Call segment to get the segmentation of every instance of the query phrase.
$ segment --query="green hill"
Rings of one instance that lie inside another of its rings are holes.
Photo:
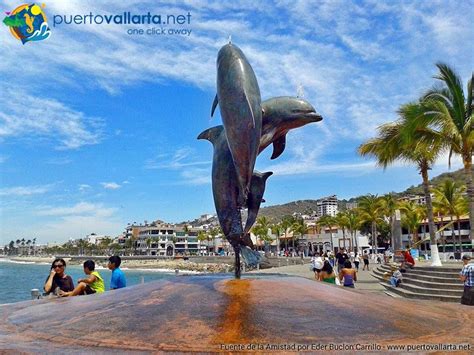
[[[311,215],[316,209],[317,204],[315,200],[299,200],[280,205],[264,207],[260,209],[259,216],[265,216],[273,220],[278,221],[285,215],[292,215],[293,213],[297,213]],[[462,169],[455,171],[441,174],[431,179],[431,185],[435,187],[440,185],[445,179],[453,179],[461,183],[464,183],[463,173]],[[412,186],[402,192],[393,192],[398,197],[409,195],[419,195],[423,194],[423,188],[421,183],[417,186]],[[346,200],[339,200],[338,203],[339,210],[344,210],[346,202],[356,202],[363,196],[359,196]]]

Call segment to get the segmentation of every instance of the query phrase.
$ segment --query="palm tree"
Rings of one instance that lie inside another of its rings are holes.
[[[336,225],[335,217],[328,215],[323,215],[317,220],[316,224],[322,228],[328,228],[330,232],[330,236],[331,252],[335,253],[334,252],[333,235],[332,231],[332,227]]]
[[[202,230],[198,232],[198,236],[197,237],[198,241],[202,242],[206,240],[207,241],[208,239],[207,233],[204,231]],[[208,244],[207,242],[206,246],[206,251],[207,255],[209,253]]]
[[[291,226],[294,222],[294,217],[288,215],[283,217],[280,223],[280,225],[284,232],[285,238],[285,249],[288,250],[288,238],[287,234]]]
[[[392,192],[388,194],[381,197],[381,201],[383,206],[383,213],[388,219],[389,225],[390,225],[391,247],[393,248],[395,244],[394,237],[394,216],[396,212],[396,211],[399,207],[399,205],[398,201],[396,197]]]
[[[297,235],[298,236],[301,238],[301,237],[308,232],[308,229],[304,222],[305,221],[301,218],[296,218],[294,222],[290,228],[293,234],[293,248],[295,248],[294,241]]]
[[[357,230],[359,229],[361,224],[360,217],[356,210],[352,209],[354,210],[348,210],[345,212],[346,218],[347,223],[346,226],[353,241],[353,249],[354,247],[357,251],[359,246],[358,241],[356,235]]]
[[[402,217],[402,225],[408,229],[409,239],[409,244],[410,246],[418,241],[418,228],[423,220],[423,214],[422,207],[418,204],[412,201],[405,201],[400,207],[403,214]]]
[[[346,211],[341,211],[335,216],[335,220],[338,226],[342,229],[343,235],[343,249],[346,249],[346,235],[345,233],[349,223],[348,218]]]
[[[432,265],[437,266],[441,266],[436,241],[435,228],[432,203],[429,182],[428,171],[439,155],[445,145],[445,141],[440,133],[428,126],[425,119],[430,109],[425,103],[420,101],[402,105],[398,112],[400,119],[396,122],[383,125],[379,127],[379,136],[361,145],[358,150],[361,155],[371,155],[377,157],[377,164],[384,168],[398,160],[416,164],[423,181],[423,188],[426,202],[430,235],[430,245],[432,256]]]
[[[208,237],[210,237],[213,241],[214,254],[215,252],[216,254],[216,239],[220,232],[220,229],[216,227],[209,229]]]
[[[467,200],[462,196],[466,189],[467,188],[452,180],[446,179],[439,187],[434,189],[435,199],[434,203],[437,208],[445,213],[450,215],[451,222],[454,222],[454,216],[456,216],[458,227],[458,233],[459,251],[462,252],[462,244],[460,224],[460,216],[468,212]],[[456,246],[455,239],[454,224],[452,224],[451,228],[454,247],[454,251],[456,251],[455,244]]]
[[[264,242],[265,243],[271,241],[271,237],[269,237],[268,232],[271,226],[270,222],[267,217],[263,216],[259,217],[258,216],[256,223],[252,229],[253,232],[257,238],[257,251],[258,249],[258,238]]]
[[[276,240],[277,248],[276,252],[278,258],[280,255],[280,236],[283,231],[283,229],[280,223],[276,223],[271,225],[271,232],[276,235]]]
[[[472,158],[474,146],[474,137],[473,128],[474,124],[473,113],[474,106],[473,101],[473,88],[474,74],[472,74],[467,84],[467,96],[465,96],[462,86],[461,78],[456,74],[454,70],[447,65],[442,63],[436,63],[439,73],[434,78],[442,82],[443,86],[439,87],[435,87],[426,93],[425,98],[426,103],[430,110],[429,114],[425,118],[426,123],[432,124],[434,127],[438,127],[444,138],[449,150],[449,166],[451,157],[453,153],[461,156],[463,161],[465,178],[469,203],[470,239],[474,240],[474,188]]]
[[[32,241],[33,249],[33,254],[35,257],[36,253],[36,238],[37,240],[36,236],[35,239],[34,237]]]
[[[377,228],[377,223],[383,220],[382,215],[383,207],[381,199],[376,195],[370,194],[362,197],[361,198],[358,203],[358,207],[360,214],[361,222],[370,223],[371,225],[372,245],[374,256],[377,252],[378,245],[377,240],[378,235]]]

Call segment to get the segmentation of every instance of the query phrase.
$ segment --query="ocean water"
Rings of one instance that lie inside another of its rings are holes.
[[[10,260],[0,259],[0,304],[17,302],[31,299],[31,289],[37,288],[43,293],[43,286],[50,271],[51,264],[22,263],[8,261]],[[123,269],[127,280],[127,286],[138,284],[142,282],[142,278],[145,283],[151,281],[175,277],[174,273],[161,272],[150,270],[131,270]],[[77,280],[86,276],[81,265],[67,265],[66,273],[72,277],[75,285],[77,284]],[[104,280],[107,291],[109,289],[111,270],[98,268],[98,270]]]

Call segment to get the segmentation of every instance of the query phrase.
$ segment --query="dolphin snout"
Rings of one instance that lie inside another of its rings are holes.
[[[319,113],[312,111],[314,112],[310,112],[303,115],[311,121],[314,122],[318,122],[324,119],[323,118]]]

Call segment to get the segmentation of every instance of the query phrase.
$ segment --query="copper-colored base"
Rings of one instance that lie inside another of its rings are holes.
[[[99,350],[104,352],[120,350],[157,351],[190,351],[281,350],[320,350],[326,344],[329,351],[331,345],[351,344],[373,346],[365,350],[387,351],[386,345],[395,344],[470,344],[474,350],[474,307],[430,301],[414,301],[344,289],[340,287],[295,277],[267,277],[236,280],[218,276],[182,276],[169,281],[159,281],[97,295],[23,302],[0,307],[0,351],[25,352],[80,352]]]

